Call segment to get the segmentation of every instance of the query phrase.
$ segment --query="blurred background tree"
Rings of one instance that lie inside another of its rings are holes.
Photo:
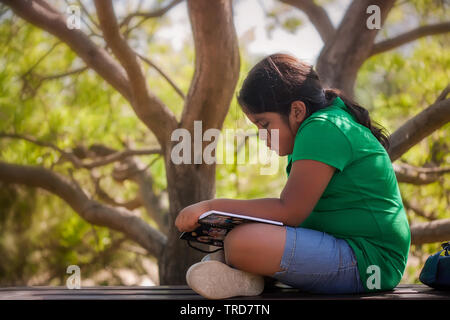
[[[172,223],[179,209],[191,203],[212,197],[249,198],[278,196],[286,181],[284,158],[276,175],[260,175],[261,165],[201,165],[201,175],[192,166],[180,172],[170,164],[170,129],[180,126],[192,131],[192,119],[204,119],[203,128],[256,129],[245,118],[233,96],[248,71],[263,55],[248,51],[253,32],[238,33],[239,39],[234,39],[234,26],[224,22],[220,29],[228,30],[230,58],[217,67],[212,63],[221,56],[210,47],[223,45],[228,40],[205,38],[204,34],[212,24],[203,15],[231,17],[231,2],[198,1],[185,12],[195,32],[180,28],[185,35],[177,50],[170,41],[157,36],[180,22],[170,20],[170,11],[187,5],[185,1],[113,2],[119,32],[111,35],[112,2],[94,3],[83,1],[39,1],[30,6],[24,1],[0,1],[0,51],[0,201],[0,285],[64,285],[67,265],[75,264],[81,267],[82,285],[91,285],[180,283],[184,281],[184,270],[200,257],[181,242]],[[233,2],[235,13],[242,3],[250,2],[264,12],[266,30],[275,43],[278,29],[294,35],[312,24],[324,43],[314,62],[323,82],[352,96],[370,111],[371,117],[393,134],[394,146],[390,153],[414,235],[410,259],[403,282],[416,282],[425,257],[437,249],[440,241],[450,240],[449,215],[449,116],[448,81],[450,74],[448,4],[443,1],[380,1],[382,30],[366,29],[368,1],[270,1],[243,0]],[[69,3],[81,8],[81,30],[59,30]],[[238,158],[247,152],[244,144],[257,137],[250,137],[227,146]],[[216,117],[195,107],[200,104],[206,109],[215,99],[222,102],[215,105]],[[332,19],[331,6],[344,6],[340,20]],[[146,92],[139,91],[143,82],[133,81],[133,73],[145,77]],[[150,120],[146,110],[153,107],[160,112],[152,115],[161,121]],[[240,65],[234,56],[238,40],[240,51]],[[223,78],[220,68],[228,68],[228,78]],[[97,16],[98,6],[105,8],[103,16]],[[135,57],[135,63],[127,64],[128,56]],[[119,40],[118,33],[126,40],[126,46]],[[218,95],[226,82],[228,90]],[[48,21],[53,15],[56,26]]]

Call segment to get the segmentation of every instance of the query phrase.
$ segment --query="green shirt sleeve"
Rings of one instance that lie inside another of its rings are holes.
[[[317,118],[310,121],[303,126],[300,127],[296,135],[293,152],[292,153],[292,162],[303,159],[308,159],[322,162],[334,167],[341,171],[351,162],[353,156],[351,144],[345,135],[335,124],[328,120]]]

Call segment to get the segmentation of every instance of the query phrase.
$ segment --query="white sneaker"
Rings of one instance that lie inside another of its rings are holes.
[[[225,257],[224,252],[225,251],[221,250],[213,253],[211,253],[202,258],[201,262],[205,261],[209,261],[213,260],[215,261],[219,261],[223,263],[225,263]]]
[[[264,279],[262,276],[246,272],[236,269],[230,267],[224,263],[218,261],[210,260],[197,263],[191,266],[186,273],[186,281],[190,288],[204,297],[210,299],[223,299],[238,296],[256,296],[261,294],[264,289]]]

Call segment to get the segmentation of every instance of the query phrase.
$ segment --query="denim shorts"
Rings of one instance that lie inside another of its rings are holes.
[[[326,233],[314,230],[302,228],[295,228],[286,226],[286,240],[283,254],[280,266],[281,271],[274,274],[272,277],[283,283],[306,292],[324,294],[344,294],[361,293],[365,291],[359,275],[356,258],[352,249],[346,241],[342,239],[336,238]]]

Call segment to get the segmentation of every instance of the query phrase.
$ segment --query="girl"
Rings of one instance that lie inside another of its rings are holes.
[[[380,129],[373,126],[367,110],[341,95],[337,90],[323,89],[318,76],[311,66],[287,54],[274,54],[264,59],[254,66],[245,80],[238,96],[239,103],[246,116],[259,128],[268,129],[267,146],[271,147],[270,131],[277,128],[279,135],[279,146],[277,151],[280,156],[288,156],[287,174],[288,180],[279,198],[269,198],[249,200],[217,199],[199,202],[183,209],[174,223],[180,231],[193,231],[198,225],[198,217],[209,209],[230,212],[284,222],[284,227],[255,223],[241,225],[230,231],[225,239],[223,258],[210,256],[193,266],[187,272],[187,282],[193,290],[208,298],[224,298],[241,295],[259,295],[265,286],[262,276],[270,276],[285,284],[313,293],[359,293],[393,289],[399,282],[405,269],[410,243],[410,231],[394,171],[388,154],[389,140]]]

